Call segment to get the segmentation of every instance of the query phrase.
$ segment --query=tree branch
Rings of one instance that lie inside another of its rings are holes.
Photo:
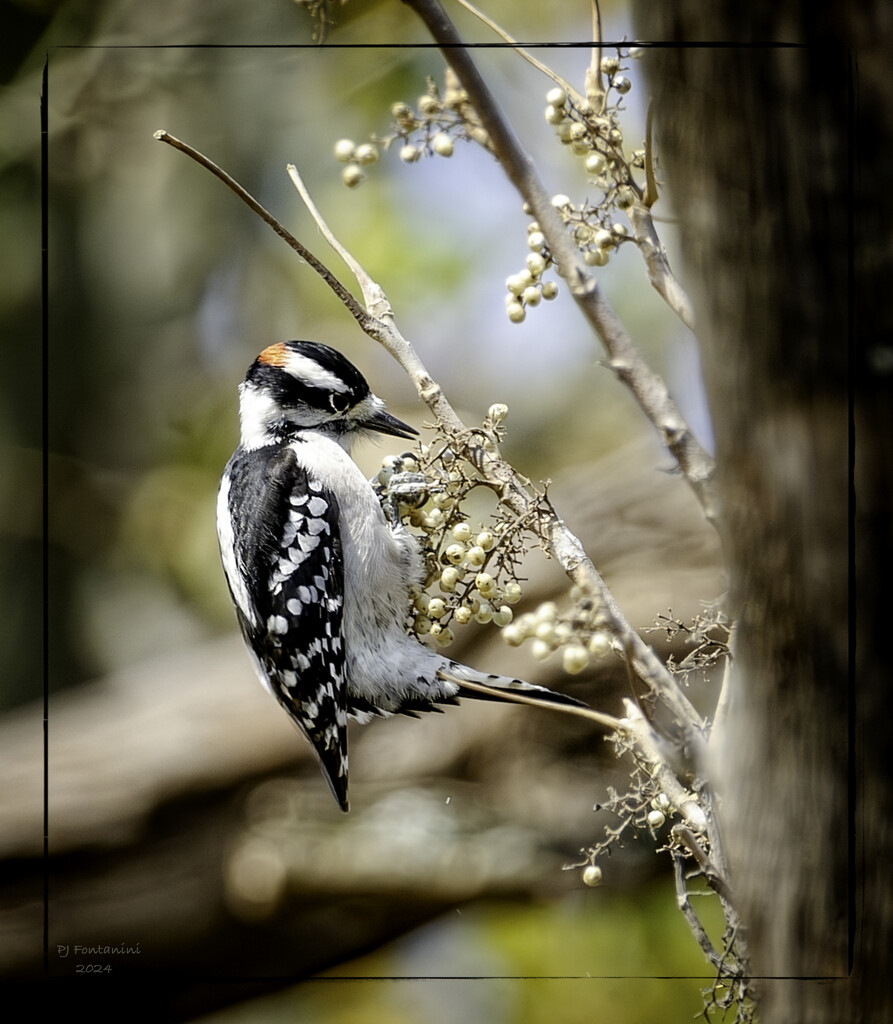
[[[603,110],[606,94],[601,68],[601,48],[602,36],[600,11],[598,0],[591,0],[592,34],[593,45],[590,63],[586,73],[585,86],[588,100],[599,114]]]
[[[651,370],[640,354],[619,318],[605,298],[564,226],[529,156],[524,150],[451,21],[437,0],[403,0],[423,21],[467,93],[489,137],[495,154],[509,179],[529,206],[545,237],[560,276],[567,281],[571,293],[607,351],[609,365],[630,390],[672,454],[700,503],[708,521],[715,524],[718,514],[713,485],[714,461],[699,443],[670,396],[662,379]],[[657,280],[670,291],[666,274],[658,273]]]
[[[677,906],[685,918],[691,931],[706,957],[713,967],[719,969],[723,964],[723,959],[715,950],[699,918],[691,905],[690,896],[687,889],[684,871],[684,858],[678,851],[673,854],[674,873],[677,897]]]
[[[636,202],[627,211],[633,230],[633,237],[645,261],[651,284],[678,317],[690,330],[694,330],[694,314],[689,297],[672,272],[666,254],[655,229],[653,219],[644,197],[641,203]]]

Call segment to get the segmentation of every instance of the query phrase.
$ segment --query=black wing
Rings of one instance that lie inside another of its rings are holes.
[[[234,458],[230,473],[239,480],[240,508],[233,509],[236,556],[249,580],[254,581],[254,624],[240,615],[242,629],[269,682],[273,694],[310,741],[341,809],[348,810],[348,763],[342,623],[343,609],[343,558],[338,526],[338,510],[335,496],[307,474],[291,449],[266,448],[244,453]]]

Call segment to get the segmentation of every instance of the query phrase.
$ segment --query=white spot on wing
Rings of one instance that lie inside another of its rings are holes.
[[[314,495],[310,500],[308,506],[308,510],[311,516],[316,517],[322,516],[328,509],[328,503],[320,497]]]
[[[306,525],[307,531],[310,535],[315,536],[325,532],[329,532],[329,525],[324,519],[320,519],[308,519]]]

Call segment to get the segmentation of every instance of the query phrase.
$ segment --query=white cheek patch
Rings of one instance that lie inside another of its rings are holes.
[[[249,450],[270,444],[269,425],[281,415],[281,410],[271,395],[251,384],[243,384],[240,388],[240,419],[242,445]]]

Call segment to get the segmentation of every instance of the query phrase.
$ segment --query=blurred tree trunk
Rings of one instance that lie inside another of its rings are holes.
[[[763,1022],[893,1020],[889,973],[893,911],[888,871],[893,858],[891,796],[884,710],[889,671],[884,665],[880,567],[891,565],[891,337],[890,191],[893,183],[891,7],[876,0],[865,5],[773,3],[639,3],[638,33],[643,40],[801,42],[807,47],[675,47],[648,52],[661,152],[693,278],[701,289],[698,323],[716,438],[732,607],[740,621],[733,702],[721,748],[725,816],[734,881],[750,941]],[[850,588],[850,436],[854,436],[854,588]]]

